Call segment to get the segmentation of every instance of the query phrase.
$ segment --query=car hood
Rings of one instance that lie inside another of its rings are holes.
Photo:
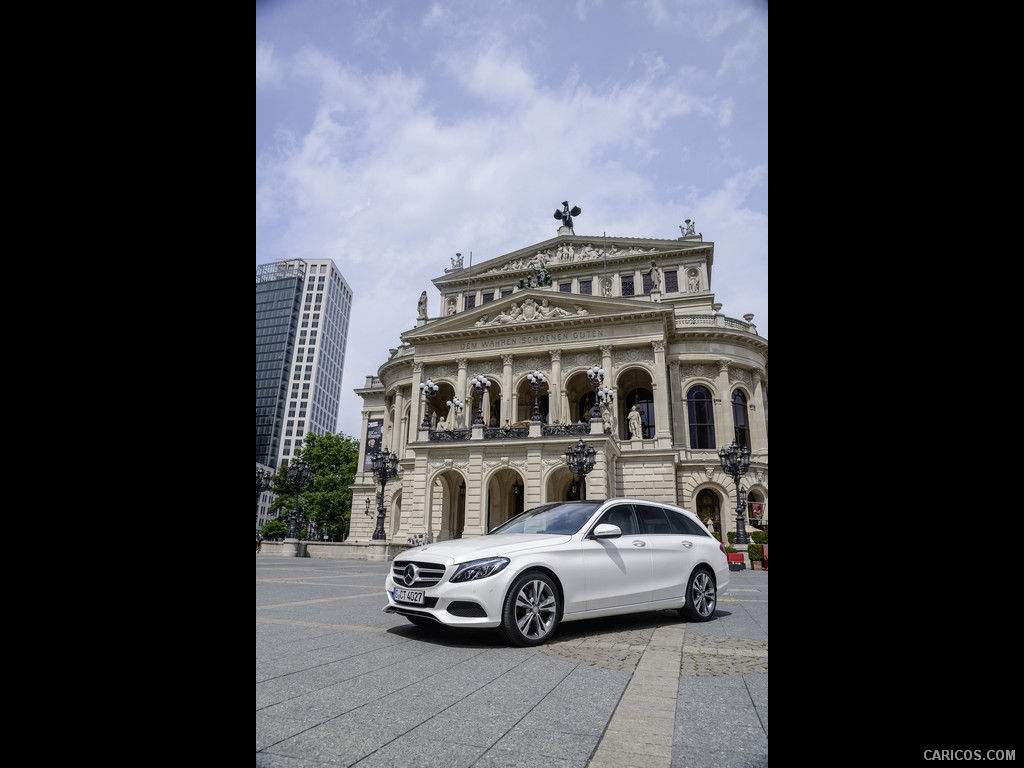
[[[464,562],[473,559],[508,554],[539,547],[546,547],[567,543],[572,536],[566,535],[540,534],[498,534],[473,538],[448,540],[422,546],[405,552],[395,559],[405,559],[422,554],[447,559],[454,563]]]

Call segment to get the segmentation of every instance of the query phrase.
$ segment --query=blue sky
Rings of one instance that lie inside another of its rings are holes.
[[[555,236],[559,223],[551,216],[564,199],[584,212],[574,221],[576,234],[676,238],[686,218],[716,247],[711,286],[726,315],[737,319],[750,312],[761,336],[768,337],[768,25],[766,0],[258,0],[256,4],[256,265],[284,258],[333,258],[356,295],[345,363],[339,431],[358,436],[362,401],[352,391],[383,363],[403,332],[415,326],[417,299],[426,289],[430,316],[439,314],[439,297],[430,280],[443,274],[457,252],[477,263]]]

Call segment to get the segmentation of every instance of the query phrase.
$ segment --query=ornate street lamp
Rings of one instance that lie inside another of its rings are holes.
[[[428,378],[426,382],[420,384],[420,388],[424,395],[424,418],[420,428],[423,429],[430,429],[429,412],[429,402],[431,397],[438,391],[439,387],[432,380]]]
[[[470,380],[470,384],[476,389],[478,401],[478,413],[473,425],[484,425],[484,420],[482,414],[482,410],[484,393],[488,390],[491,385],[490,381],[481,374]]]
[[[526,376],[535,393],[535,399],[532,420],[535,422],[540,421],[539,400],[539,389],[547,384],[546,377],[540,371],[536,370]]]
[[[736,485],[737,499],[735,544],[748,544],[749,540],[745,527],[744,502],[746,491],[740,486],[740,479],[748,472],[750,463],[750,449],[746,446],[738,447],[734,440],[729,447],[720,449],[719,455],[723,471],[728,475],[733,478]]]
[[[580,484],[580,494],[581,500],[586,500],[586,487],[585,476],[593,470],[597,453],[592,445],[585,446],[581,437],[575,447],[567,447],[565,454],[565,462],[572,473],[578,476]]]
[[[464,403],[456,397],[451,398],[453,399],[447,401],[446,404],[449,409],[454,408],[455,423],[459,423],[458,422],[464,409]],[[452,426],[454,429],[454,424]]]
[[[591,411],[591,418],[600,418],[600,411],[598,401],[598,396],[602,385],[604,381],[605,370],[595,365],[586,372],[591,384],[595,389],[595,401]]]
[[[293,513],[290,518],[289,525],[288,538],[297,539],[299,514],[298,509],[299,497],[302,491],[312,480],[314,473],[313,467],[305,461],[297,459],[291,462],[287,469],[288,479],[292,487],[295,500]]]
[[[373,475],[380,480],[381,490],[378,506],[377,524],[372,536],[372,540],[382,540],[386,539],[384,528],[385,509],[384,504],[384,493],[387,480],[396,476],[398,472],[398,456],[385,448],[383,452],[374,453],[371,457]]]
[[[256,501],[258,502],[261,494],[270,489],[272,485],[271,481],[272,473],[257,466],[256,471]]]

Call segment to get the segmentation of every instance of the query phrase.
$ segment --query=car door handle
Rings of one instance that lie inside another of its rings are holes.
[[[647,544],[644,541],[640,540],[634,540],[631,544],[635,547],[643,547]]]
[[[692,548],[692,542],[687,540],[685,540],[681,542],[681,543],[683,547],[688,549]]]

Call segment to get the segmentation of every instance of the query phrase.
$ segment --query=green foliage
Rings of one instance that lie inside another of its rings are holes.
[[[752,543],[748,545],[748,557],[751,561],[763,559],[763,546],[758,543]]]
[[[323,435],[308,434],[296,458],[308,462],[314,469],[313,481],[302,490],[299,502],[300,516],[309,536],[321,539],[325,530],[329,541],[340,541],[347,537],[351,515],[352,494],[349,487],[354,480],[359,451],[358,441],[341,433],[336,434],[328,433]],[[291,506],[285,515],[294,507],[294,496],[291,496]]]
[[[265,539],[270,540],[282,539],[286,537],[287,533],[287,525],[279,519],[274,519],[265,523],[260,532]]]
[[[768,532],[765,530],[759,530],[755,529],[750,533],[752,541],[762,545],[768,543]]]

